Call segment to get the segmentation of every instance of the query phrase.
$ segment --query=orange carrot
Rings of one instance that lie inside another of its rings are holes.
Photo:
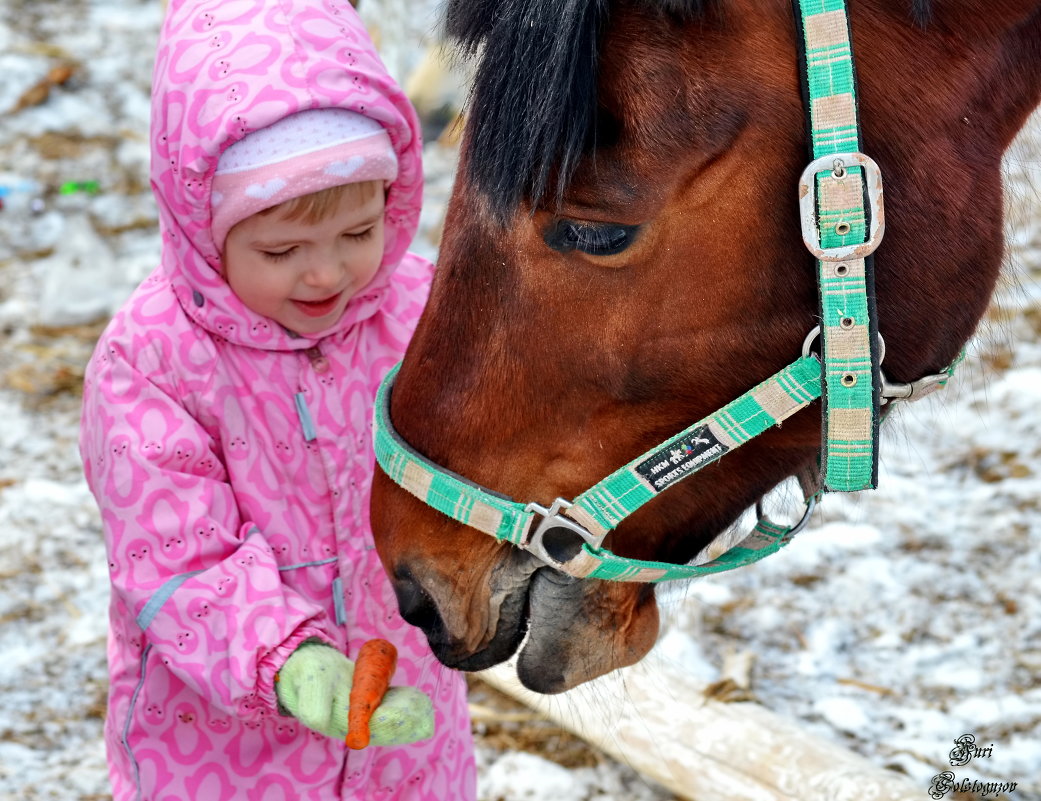
[[[365,748],[369,743],[370,737],[369,724],[371,717],[387,690],[396,666],[397,652],[394,644],[382,639],[372,639],[363,644],[356,659],[352,686],[349,696],[348,723],[348,731],[345,742],[348,747],[355,750]]]

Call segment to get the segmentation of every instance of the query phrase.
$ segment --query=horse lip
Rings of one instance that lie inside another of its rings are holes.
[[[533,636],[527,636],[519,646],[517,656],[517,677],[523,686],[527,689],[540,694],[556,694],[567,689],[564,674],[565,665],[558,661],[548,664],[536,656],[546,644]],[[531,617],[532,596],[537,581],[563,588],[579,580],[547,566],[533,574],[529,583],[528,600],[529,622]]]
[[[514,655],[527,635],[530,612],[530,572],[526,572],[524,580],[510,582],[512,591],[505,591],[502,601],[498,604],[495,628],[492,634],[482,639],[475,652],[461,639],[450,634],[441,613],[431,596],[421,584],[415,582],[416,591],[430,604],[426,613],[402,615],[406,621],[422,629],[436,658],[449,668],[470,672],[483,670],[505,661]],[[399,578],[413,579],[410,570],[399,571]],[[399,591],[399,606],[402,606],[402,596]],[[508,569],[508,564],[501,567]],[[395,583],[396,592],[399,586]]]
[[[427,636],[435,656],[448,667],[467,672],[481,671],[506,661],[515,654],[527,635],[530,612],[530,591],[527,586],[520,594],[522,598],[510,597],[503,605],[512,600],[511,605],[520,605],[517,613],[508,626],[503,626],[503,618],[501,614],[495,632],[485,645],[477,652],[460,655],[458,651],[458,643],[447,639],[438,638],[428,631]],[[444,638],[445,632],[442,624],[440,632]]]
[[[509,548],[488,577],[493,590],[490,599],[495,627],[476,649],[457,661],[458,668],[469,671],[482,670],[508,660],[519,650],[527,637],[531,612],[531,589],[536,575],[546,572],[557,573],[523,549]]]

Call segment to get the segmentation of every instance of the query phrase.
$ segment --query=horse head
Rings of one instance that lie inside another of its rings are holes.
[[[716,410],[796,358],[818,312],[814,262],[802,243],[796,184],[808,160],[796,30],[788,1],[598,0],[452,0],[447,6],[447,29],[479,62],[432,295],[397,376],[389,412],[402,439],[443,468],[513,498],[548,505],[555,497],[573,497],[660,441]],[[1030,2],[860,0],[850,9],[864,149],[885,174],[886,236],[874,260],[878,326],[886,341],[885,369],[891,380],[909,382],[951,364],[982,317],[1000,270],[1003,238],[1001,156],[1041,94],[1041,4]],[[653,646],[659,626],[653,585],[573,579],[531,556],[430,509],[378,471],[371,501],[377,548],[395,585],[404,619],[424,629],[435,653],[448,666],[479,671],[518,652],[518,677],[536,692],[558,692],[641,658]],[[608,535],[611,551],[634,558],[687,563],[779,482],[815,471],[821,439],[820,411],[803,411],[643,506]]]

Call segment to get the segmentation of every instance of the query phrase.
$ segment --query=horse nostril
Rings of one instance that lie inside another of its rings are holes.
[[[401,616],[408,623],[428,631],[441,623],[441,619],[435,605],[429,596],[407,568],[403,568],[396,571],[393,586],[397,599]]]

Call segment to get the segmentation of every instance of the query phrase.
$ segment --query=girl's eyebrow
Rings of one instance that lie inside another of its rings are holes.
[[[362,219],[355,222],[347,228],[357,228],[362,226],[375,224],[378,221],[383,218],[385,212],[382,207],[380,210]]]
[[[259,240],[255,240],[250,243],[250,247],[261,249],[273,250],[298,244],[306,240],[302,238],[297,238],[293,239],[287,239],[283,241],[277,241],[267,242]]]

